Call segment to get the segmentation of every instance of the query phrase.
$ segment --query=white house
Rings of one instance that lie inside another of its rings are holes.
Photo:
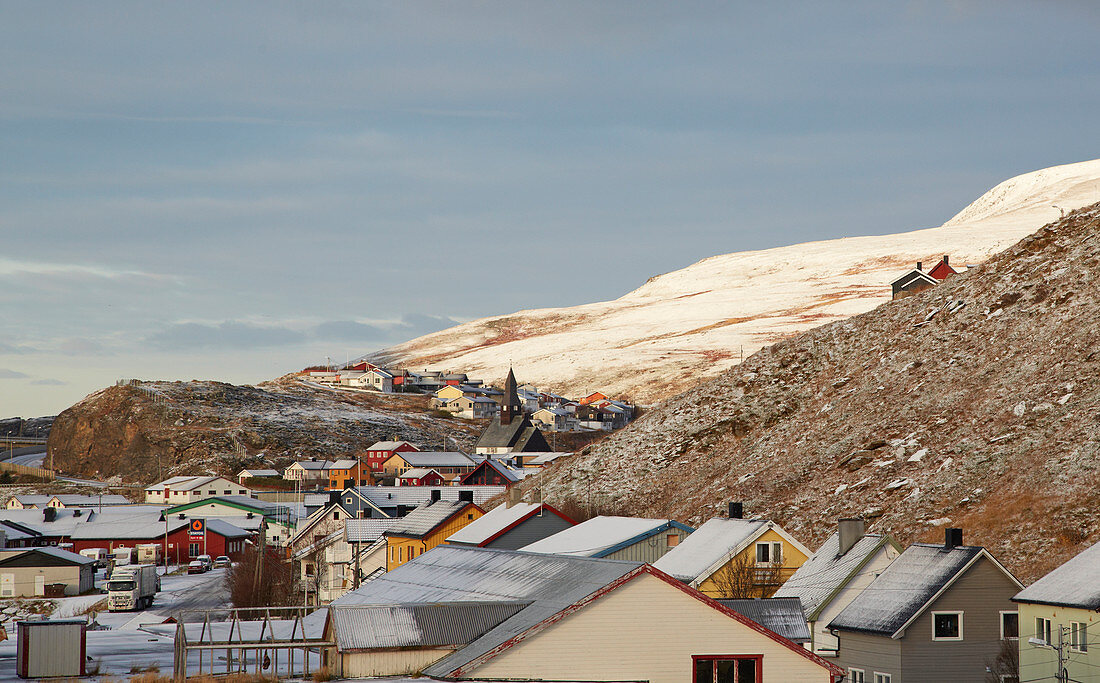
[[[154,504],[177,505],[213,497],[233,495],[251,497],[252,491],[237,483],[223,477],[207,476],[177,476],[145,488],[146,503]]]

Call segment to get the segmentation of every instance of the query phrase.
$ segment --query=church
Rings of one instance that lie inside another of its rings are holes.
[[[525,413],[517,391],[517,383],[513,372],[510,368],[505,385],[503,402],[498,416],[494,417],[477,441],[475,448],[476,454],[494,454],[532,452],[547,452],[551,449],[541,432],[530,420]]]

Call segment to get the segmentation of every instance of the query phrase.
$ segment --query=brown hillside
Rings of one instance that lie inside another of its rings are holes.
[[[664,403],[623,431],[539,476],[549,501],[649,516],[668,516],[696,523],[719,513],[727,500],[744,500],[748,514],[775,519],[814,548],[832,531],[837,517],[863,515],[904,542],[942,539],[942,526],[963,526],[966,543],[986,545],[1024,580],[1034,579],[1100,536],[1100,206],[1095,204],[1048,225],[981,266],[914,297],[882,305],[869,313],[820,327],[764,349],[726,373]]]
[[[108,388],[92,394],[57,416],[49,437],[48,450],[55,466],[73,474],[102,477],[121,475],[125,480],[146,483],[177,474],[235,474],[245,467],[281,467],[294,459],[314,457],[336,459],[350,456],[379,440],[402,439],[428,450],[442,450],[445,436],[448,448],[470,449],[480,426],[459,419],[443,419],[427,411],[427,397],[340,392],[311,387],[290,376],[255,387],[208,381],[176,382],[141,382]]]

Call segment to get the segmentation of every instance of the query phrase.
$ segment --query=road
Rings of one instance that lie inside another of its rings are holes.
[[[172,574],[162,577],[161,591],[156,594],[153,607],[141,612],[101,612],[97,617],[97,623],[108,628],[128,630],[136,629],[145,624],[162,623],[169,617],[175,617],[180,610],[214,609],[228,606],[229,596],[225,586],[226,569],[216,569],[200,575]]]

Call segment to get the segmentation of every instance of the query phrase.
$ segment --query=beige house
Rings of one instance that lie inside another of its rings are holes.
[[[1027,672],[1029,677],[1052,681],[1057,680],[1059,658],[1057,648],[1062,647],[1063,663],[1070,680],[1082,683],[1100,683],[1100,544],[1098,542],[1011,598],[1019,608],[1018,619],[1003,619],[1002,638],[1018,641],[1020,672]]]
[[[328,471],[332,463],[325,460],[312,459],[312,460],[297,461],[283,470],[283,478],[287,480],[298,481],[305,483],[318,483],[327,484],[329,479]]]
[[[542,556],[513,551],[441,546],[347,594],[331,606],[325,629],[326,639],[336,643],[326,653],[326,663],[338,677],[423,674],[435,678],[465,680],[648,681],[652,683],[697,683],[736,680],[740,683],[834,683],[843,672],[823,659],[642,562],[617,562],[576,557]]]
[[[90,591],[94,588],[95,560],[55,547],[24,549],[0,550],[0,598],[31,597],[44,597],[49,593],[54,597],[77,595]]]
[[[146,502],[150,504],[178,505],[219,496],[242,496],[251,497],[252,491],[238,483],[222,477],[206,476],[177,476],[150,486],[144,489]]]

